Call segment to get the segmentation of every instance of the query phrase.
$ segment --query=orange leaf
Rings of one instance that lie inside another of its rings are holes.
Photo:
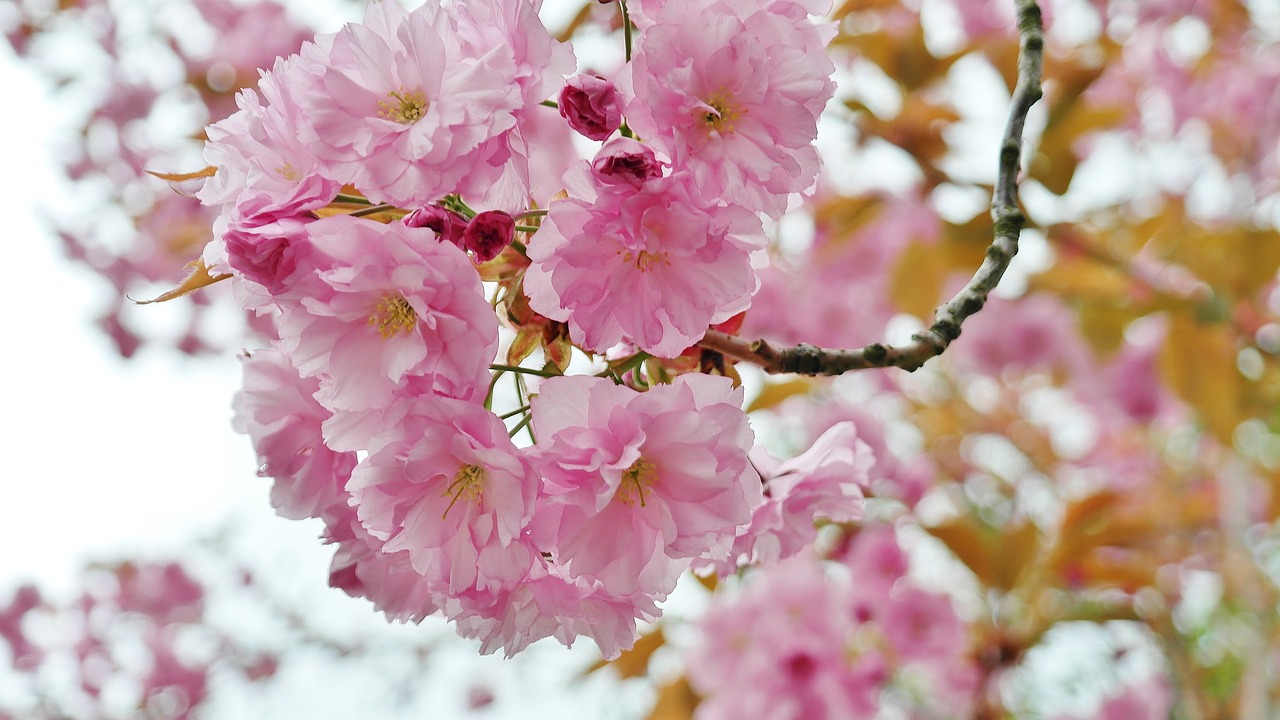
[[[658,698],[653,710],[647,720],[689,720],[693,715],[694,710],[701,699],[693,690],[686,679],[682,676],[658,689]]]
[[[631,649],[625,651],[617,658],[613,660],[602,660],[595,663],[585,671],[583,675],[598,671],[605,667],[612,667],[622,680],[646,675],[650,658],[654,652],[665,644],[665,637],[660,626],[652,631],[640,637]]]
[[[168,301],[186,295],[199,289],[232,277],[229,273],[212,274],[202,260],[197,260],[190,263],[185,267],[191,268],[191,272],[177,287],[150,300],[133,301],[137,304],[141,305]]]
[[[208,166],[203,169],[198,171],[187,173],[161,173],[149,170],[145,171],[150,175],[169,182],[181,182],[195,179],[212,177],[217,171],[217,166]]]

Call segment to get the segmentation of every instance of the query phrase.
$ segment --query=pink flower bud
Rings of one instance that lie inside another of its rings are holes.
[[[511,215],[501,211],[485,211],[476,215],[466,227],[463,237],[463,247],[473,252],[480,263],[493,259],[514,239],[515,223]]]
[[[591,140],[604,140],[620,127],[622,118],[617,92],[613,83],[598,76],[581,74],[569,78],[560,94],[558,104],[560,113],[574,130]]]
[[[608,142],[600,149],[592,163],[593,171],[602,183],[614,185],[625,184],[638,188],[650,179],[662,177],[662,164],[648,146],[630,138],[618,137]]]
[[[418,228],[423,227],[433,230],[441,240],[446,240],[461,248],[464,247],[463,236],[467,226],[466,218],[455,212],[437,205],[429,205],[416,209],[402,220],[406,226]]]

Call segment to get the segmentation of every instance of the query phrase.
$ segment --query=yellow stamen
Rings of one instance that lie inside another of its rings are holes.
[[[421,91],[407,91],[401,90],[388,92],[391,101],[379,101],[379,116],[403,124],[414,124],[424,116],[430,105]]]
[[[632,264],[641,272],[646,272],[650,270],[653,265],[660,263],[669,265],[670,263],[666,252],[649,253],[646,249],[634,254],[631,250],[621,251],[618,253],[623,255],[623,261]]]
[[[621,482],[615,496],[624,504],[630,506],[638,499],[641,507],[646,507],[645,490],[652,487],[656,474],[656,466],[642,458],[637,460],[626,470],[622,474]]]
[[[416,325],[417,319],[417,314],[406,298],[401,293],[389,293],[384,295],[368,318],[367,325],[376,328],[385,341],[398,333],[412,331]]]
[[[731,96],[725,91],[720,90],[713,93],[705,100],[705,104],[710,107],[713,111],[700,111],[700,119],[707,128],[708,133],[717,132],[722,135],[733,134],[735,122],[746,112],[732,102]]]
[[[485,469],[475,465],[464,465],[459,469],[453,481],[445,490],[442,496],[447,497],[452,496],[452,499],[442,515],[443,520],[455,504],[461,499],[470,502],[482,502],[484,486],[487,478]]]
[[[300,173],[293,167],[291,163],[286,163],[283,167],[276,168],[276,172],[280,174],[285,180],[292,182],[298,181],[301,177]]]

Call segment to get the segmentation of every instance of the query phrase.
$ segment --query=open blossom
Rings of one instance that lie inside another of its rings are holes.
[[[440,597],[433,584],[414,569],[407,551],[386,552],[384,541],[370,534],[359,521],[355,509],[344,502],[330,507],[324,516],[326,542],[337,546],[330,567],[329,585],[354,597],[367,599],[390,619],[407,622],[419,622],[440,609],[437,603]],[[345,499],[349,501],[351,496],[345,493]]]
[[[573,341],[586,348],[602,351],[624,340],[659,357],[675,357],[702,337],[710,324],[721,322],[746,309],[758,285],[753,259],[763,262],[764,237],[758,217],[739,207],[708,206],[694,196],[687,173],[654,179],[638,187],[601,184],[584,161],[565,176],[572,197],[552,203],[549,212],[528,253],[532,263],[524,278],[531,307],[544,316],[568,323]]]
[[[365,529],[385,542],[383,552],[407,551],[416,571],[438,586],[441,593],[452,595],[474,589],[496,591],[513,586],[528,574],[535,554],[524,532],[532,516],[540,482],[531,465],[512,442],[502,421],[479,404],[442,397],[419,397],[393,432],[398,438],[382,445],[357,467],[348,486]]]
[[[563,567],[538,557],[527,579],[514,587],[496,594],[467,593],[451,599],[444,606],[444,613],[456,622],[460,636],[481,640],[481,653],[488,654],[501,648],[509,658],[537,640],[552,636],[567,647],[580,636],[592,637],[605,659],[612,659],[633,646],[637,635],[636,620],[652,622],[661,615],[653,599],[642,594],[626,597],[618,597],[606,591],[600,582],[585,577],[569,578]]]
[[[354,184],[372,198],[411,207],[427,203],[453,192],[481,195],[507,172],[506,164],[524,162],[523,143],[513,137],[523,110],[542,101],[572,64],[572,50],[552,40],[537,16],[538,2],[531,0],[446,4],[433,0],[410,12],[394,2],[371,3],[361,24],[353,24],[303,50],[320,68],[319,79],[304,100],[312,122],[304,135],[335,177]],[[527,167],[515,174],[523,177],[527,195]]]
[[[261,350],[243,358],[244,388],[235,396],[233,425],[236,430],[249,435],[260,462],[259,475],[274,478],[270,501],[281,516],[292,519],[321,516],[329,507],[346,501],[345,485],[356,462],[355,452],[334,452],[325,445],[322,436],[322,424],[331,415],[313,397],[319,386],[314,378],[301,378],[285,357],[275,350]]]
[[[671,386],[657,386],[642,394],[603,378],[576,376],[546,380],[533,404],[533,428],[541,441],[532,454],[544,477],[546,498],[534,520],[534,540],[565,568],[566,576],[598,579],[609,594],[623,597],[641,593],[664,598],[693,557],[723,557],[761,496],[759,478],[746,458],[754,436],[741,409],[742,393],[728,378],[696,374],[679,376]]]
[[[312,151],[312,146],[301,139],[309,118],[297,98],[315,81],[313,64],[296,55],[287,58],[278,58],[270,71],[262,71],[257,91],[246,88],[237,95],[238,111],[229,117],[206,128],[207,140],[204,153],[206,161],[218,170],[206,180],[197,195],[205,205],[252,203],[252,207],[238,207],[234,213],[239,216],[254,216],[263,209],[289,207],[304,212],[329,204],[342,184],[325,175]]]
[[[281,345],[303,376],[320,378],[317,398],[330,410],[352,411],[385,408],[401,395],[432,392],[470,400],[485,391],[497,343],[497,319],[484,297],[478,275],[463,250],[438,240],[433,231],[397,223],[384,224],[346,216],[336,216],[314,221],[308,227],[314,265],[295,286],[292,298],[282,302],[279,323]]]
[[[761,451],[752,453],[753,464],[765,477],[765,501],[754,511],[750,526],[735,541],[732,555],[717,567],[719,574],[726,575],[735,571],[739,563],[774,563],[796,554],[816,539],[815,521],[852,522],[862,519],[864,506],[863,488],[870,484],[869,472],[875,461],[869,446],[858,438],[853,423],[841,422],[828,429],[804,454],[780,463]]]
[[[679,167],[688,167],[703,197],[740,204],[776,217],[786,210],[788,194],[806,190],[815,180],[820,163],[814,142],[819,114],[834,92],[834,66],[823,50],[835,31],[831,24],[819,26],[809,21],[812,3],[779,0],[763,3],[740,3],[727,0],[691,0],[687,2],[667,2],[641,16],[645,24],[637,53],[619,78],[629,125],[642,137],[666,151]]]

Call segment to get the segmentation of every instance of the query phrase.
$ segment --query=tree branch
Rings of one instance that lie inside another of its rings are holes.
[[[1040,7],[1035,0],[1016,0],[1020,45],[1017,80],[1001,143],[998,174],[992,198],[991,211],[994,224],[994,238],[981,265],[963,289],[936,310],[933,323],[900,346],[873,344],[857,349],[827,349],[804,343],[790,347],[778,347],[764,339],[750,341],[710,329],[698,345],[732,358],[758,365],[769,373],[795,373],[807,375],[839,375],[849,371],[877,367],[897,367],[910,371],[918,369],[929,359],[941,354],[960,334],[962,322],[982,309],[1017,252],[1019,236],[1026,219],[1017,203],[1023,129],[1029,109],[1042,97],[1043,50],[1044,40]]]

